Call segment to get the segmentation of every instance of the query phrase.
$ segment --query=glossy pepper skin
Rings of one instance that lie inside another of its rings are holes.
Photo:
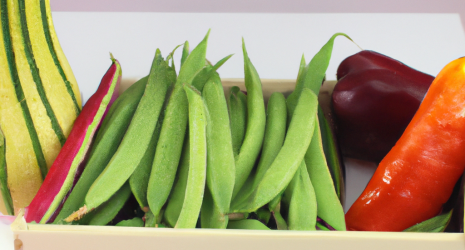
[[[436,77],[414,117],[397,143],[380,163],[375,173],[365,189],[346,214],[347,230],[382,231],[401,231],[411,226],[437,215],[441,210],[443,205],[449,198],[457,181],[463,173],[465,166],[465,57],[450,62]]]
[[[380,162],[400,137],[418,108],[434,77],[415,70],[396,60],[373,51],[364,50],[345,59],[338,68],[337,73],[338,82],[335,87],[332,96],[332,106],[337,123],[337,136],[340,143],[342,154],[347,157],[374,162]]]

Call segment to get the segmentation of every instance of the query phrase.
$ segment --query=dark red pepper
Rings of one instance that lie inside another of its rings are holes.
[[[337,72],[338,82],[335,87],[332,96],[332,106],[337,124],[337,135],[343,156],[374,162],[380,162],[400,137],[417,110],[434,77],[418,71],[396,60],[373,51],[364,50],[345,59],[339,66]]]

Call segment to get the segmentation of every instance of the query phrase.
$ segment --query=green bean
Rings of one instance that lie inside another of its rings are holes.
[[[286,121],[287,119],[286,102],[284,95],[281,93],[276,92],[271,95],[268,103],[267,116],[265,135],[264,139],[262,152],[260,160],[257,169],[257,173],[254,186],[258,185],[259,182],[263,177],[273,162],[283,145],[286,133]]]
[[[91,185],[100,174],[108,163],[116,151],[124,135],[135,112],[146,87],[148,77],[144,77],[132,85],[114,102],[103,121],[101,126],[97,133],[96,138],[89,153],[89,157],[81,176],[65,202],[61,210],[55,219],[54,224],[62,223],[63,220],[84,205],[84,199]]]
[[[243,47],[245,83],[247,91],[247,111],[248,115],[246,133],[239,153],[235,159],[236,172],[235,177],[235,184],[233,194],[233,199],[243,186],[253,167],[260,151],[263,141],[266,117],[261,82],[258,73],[248,57],[244,41],[243,39],[242,47]]]
[[[334,228],[342,231],[346,229],[343,209],[335,190],[333,182],[327,164],[322,145],[318,120],[318,116],[314,114],[315,124],[312,140],[305,155],[305,161],[309,175],[315,191],[317,202],[317,210],[318,216]]]
[[[251,219],[243,219],[245,220],[230,221],[228,224],[227,228],[230,229],[239,229],[258,230],[271,230],[267,227],[261,222],[257,220]]]
[[[181,67],[182,67],[187,58],[189,54],[189,42],[187,41],[185,41],[182,52],[181,63]]]
[[[184,83],[190,84],[195,76],[205,66],[205,61],[207,42],[209,31],[205,37],[187,58],[180,70],[177,81],[169,99],[165,113],[165,117],[162,126],[152,166],[147,193],[147,197],[150,209],[155,216],[158,217],[159,212],[167,200],[173,185],[181,154],[188,118],[188,101],[183,86]]]
[[[350,37],[343,33],[335,33],[329,40],[312,59],[308,65],[302,70],[302,61],[304,62],[304,58],[302,59],[301,64],[299,71],[299,76],[294,90],[289,96],[287,100],[288,109],[288,113],[289,117],[292,117],[293,112],[297,103],[303,88],[308,88],[318,95],[321,86],[325,77],[325,74],[328,67],[332,52],[334,41],[336,37],[341,35],[347,38],[352,41]]]
[[[317,205],[315,193],[306,168],[305,161],[302,161],[298,170],[283,195],[283,203],[287,204],[288,208],[288,213],[287,218],[289,230],[316,230],[317,209]]]
[[[94,182],[86,195],[85,202],[87,209],[92,209],[98,206],[110,198],[129,178],[143,157],[152,137],[162,109],[167,91],[171,83],[166,73],[171,70],[163,59],[159,50],[157,50],[145,90],[133,118],[125,135],[115,154],[98,178]]]
[[[5,155],[6,151],[6,147],[5,138],[1,129],[0,127],[0,186],[1,196],[3,197],[3,201],[8,215],[14,215],[14,211],[12,198],[7,184],[6,158]]]
[[[335,187],[336,193],[342,205],[344,205],[345,195],[345,189],[343,173],[344,171],[344,167],[342,157],[339,149],[337,145],[337,141],[335,135],[334,126],[329,123],[333,121],[327,120],[322,109],[319,105],[318,112],[319,124],[321,132],[322,142],[323,148],[326,158],[330,173]]]
[[[135,218],[127,220],[123,220],[117,223],[115,226],[135,227],[142,227],[144,226],[144,222],[141,218],[137,217],[135,217]]]
[[[177,222],[176,223],[175,228],[195,228],[201,208],[204,192],[206,180],[207,150],[206,127],[207,119],[205,105],[200,93],[191,85],[185,84],[184,86],[189,104],[189,136],[190,146],[189,169],[188,178],[183,206]]]
[[[189,169],[190,148],[189,144],[189,135],[187,131],[184,141],[181,157],[178,169],[176,175],[175,181],[169,199],[168,199],[163,219],[169,226],[174,227],[178,219],[181,212],[184,201]]]
[[[211,192],[213,198],[220,212],[225,215],[229,210],[234,184],[235,165],[232,144],[230,124],[224,92],[219,75],[215,73],[206,84],[202,92],[207,111],[207,166],[207,184]]]
[[[238,155],[244,138],[247,122],[247,108],[246,95],[240,91],[240,88],[234,85],[230,90],[228,101],[228,107],[230,118],[230,123],[232,139],[233,150],[234,156]]]
[[[205,188],[202,206],[200,216],[201,228],[209,228],[226,229],[229,221],[229,216],[224,214],[219,211],[218,207],[215,203],[208,187]]]
[[[453,213],[453,209],[450,210],[450,211],[434,217],[417,224],[406,229],[402,232],[444,232],[450,221]]]
[[[162,111],[151,139],[146,151],[145,151],[144,155],[136,168],[132,174],[129,179],[129,183],[133,194],[138,202],[140,207],[145,211],[148,211],[147,191],[149,179],[156,147],[160,133],[162,121],[164,115]]]
[[[131,194],[131,190],[127,181],[118,191],[113,194],[113,196],[96,209],[90,215],[89,213],[90,218],[87,217],[88,225],[106,225],[112,220],[113,220],[118,213],[123,207],[129,198]]]
[[[262,150],[256,173],[254,177],[252,187],[243,187],[239,194],[233,202],[234,203],[242,203],[256,188],[270,166],[281,149],[282,148],[286,132],[286,122],[287,118],[286,99],[282,93],[275,92],[269,98],[267,109],[265,132]]]
[[[300,97],[290,124],[283,146],[253,193],[246,203],[232,208],[233,212],[250,212],[255,211],[260,207],[266,204],[278,195],[281,191],[285,189],[295,174],[304,157],[311,140],[315,125],[315,119],[317,108],[317,97],[308,89],[304,89]]]

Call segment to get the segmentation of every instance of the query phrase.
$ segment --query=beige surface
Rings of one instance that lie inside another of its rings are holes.
[[[317,231],[311,232],[289,231],[221,230],[199,229],[190,229],[134,228],[95,226],[69,226],[47,225],[29,225],[29,230],[14,230],[15,235],[22,243],[24,250],[37,249],[35,250],[46,249],[50,250],[59,249],[75,250],[88,249],[111,249],[115,250],[130,249],[200,249],[204,250],[213,249],[239,249],[243,250],[250,249],[339,249],[381,249],[465,249],[464,235],[460,233],[392,233],[370,232],[331,232]]]

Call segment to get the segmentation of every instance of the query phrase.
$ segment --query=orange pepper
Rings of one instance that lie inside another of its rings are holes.
[[[380,163],[375,173],[365,189],[346,214],[346,224],[348,230],[378,231],[400,231],[439,214],[443,205],[451,195],[455,184],[462,174],[465,168],[465,56],[449,63],[437,76],[430,87],[418,110],[401,137],[396,144]]]

